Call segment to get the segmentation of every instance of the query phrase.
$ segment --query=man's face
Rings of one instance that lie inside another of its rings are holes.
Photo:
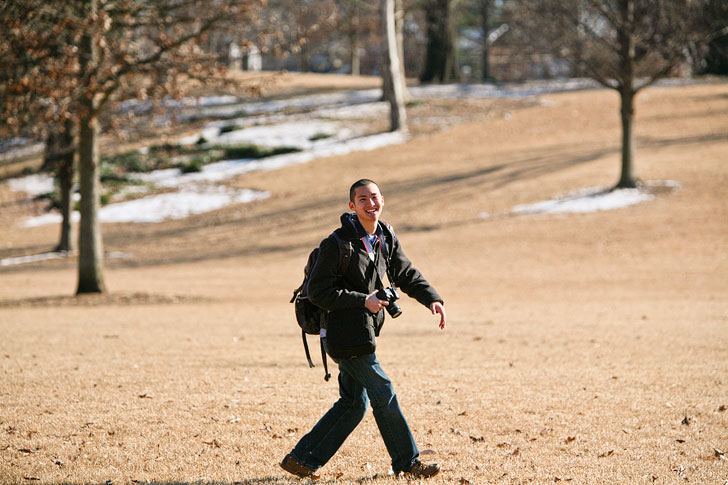
[[[383,197],[380,192],[378,186],[373,184],[355,188],[354,201],[349,203],[349,208],[356,213],[360,221],[370,221],[376,224],[381,214],[384,203]]]

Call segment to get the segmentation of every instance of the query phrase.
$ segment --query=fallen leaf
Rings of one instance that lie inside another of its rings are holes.
[[[484,437],[483,436],[477,437],[471,435],[470,438],[473,442],[480,442],[484,441]]]
[[[467,411],[464,411],[460,413],[459,412],[458,416],[467,416]]]
[[[691,423],[692,419],[687,416],[685,416],[683,420],[681,422],[682,425],[689,425]]]
[[[600,458],[604,458],[610,456],[614,453],[614,450],[610,450],[610,451],[603,453],[597,456]]]
[[[137,396],[140,398],[143,399],[152,399],[152,397],[146,393],[143,394]]]
[[[568,444],[576,440],[576,436],[567,436],[566,440],[565,438],[565,443]]]
[[[676,439],[676,442],[679,443],[685,443],[686,440],[682,439]]]
[[[338,472],[336,475],[336,479],[339,479],[343,477],[345,475],[341,472]]]
[[[25,448],[21,448],[23,449],[19,449],[18,451],[25,454],[32,454],[33,452],[32,450]]]
[[[496,445],[499,448],[505,448],[511,446],[507,443],[503,442]]]
[[[513,452],[512,454],[511,452],[511,456],[519,456],[520,454],[520,448],[516,448]]]
[[[716,457],[723,459],[725,459],[725,452],[722,451],[718,449],[714,448],[714,453]]]
[[[471,482],[463,477],[461,477],[459,481],[459,483],[463,485],[467,485],[471,483]]]
[[[720,407],[719,405],[718,411],[721,412],[725,412],[727,408],[726,405],[721,405]]]
[[[208,445],[218,448],[220,448],[220,444],[217,439],[213,439],[212,441],[204,441],[201,443]]]
[[[546,427],[539,432],[540,436],[544,437],[549,434],[554,430],[550,429],[552,428]]]

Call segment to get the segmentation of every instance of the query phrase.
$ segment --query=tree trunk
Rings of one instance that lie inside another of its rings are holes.
[[[105,291],[102,266],[103,254],[101,235],[98,216],[100,192],[99,169],[97,106],[97,96],[92,86],[82,100],[79,136],[79,167],[81,200],[80,205],[79,261],[77,294],[88,293],[99,293]],[[90,86],[89,73],[94,69],[97,55],[92,32],[86,31],[80,41],[80,68],[86,86]],[[89,0],[87,4],[90,15],[96,15],[96,0]]]
[[[381,0],[381,16],[383,31],[383,39],[385,43],[384,49],[383,76],[383,82],[385,86],[392,94],[388,100],[390,104],[390,131],[400,131],[407,132],[407,121],[402,88],[403,84],[396,36],[394,0]]]
[[[350,34],[351,62],[351,76],[360,76],[361,47],[360,34],[359,27],[360,29],[360,15],[358,2],[353,7],[353,12],[351,21]]]
[[[74,169],[74,161],[75,151],[73,133],[73,121],[69,119],[55,127],[48,135],[46,141],[46,148],[42,170],[52,172],[60,187],[60,206],[62,218],[59,242],[55,249],[57,251],[70,251],[74,248],[71,235],[72,229],[72,193]]]
[[[405,103],[411,99],[406,82],[406,73],[404,63],[404,37],[403,33],[404,27],[404,8],[401,0],[394,0],[395,17],[395,24],[396,42],[399,59],[400,78],[401,82],[402,98]],[[383,81],[382,86],[383,96],[383,100],[391,102],[394,96],[392,88],[392,82],[388,78],[390,74],[388,69],[384,68],[382,72]]]
[[[61,195],[61,209],[62,219],[59,242],[56,248],[57,251],[63,251],[67,252],[73,250],[72,227],[73,201],[72,195],[74,171],[74,160],[75,152],[73,132],[73,120],[66,120],[63,124],[63,128],[60,139],[62,149],[56,171],[56,177],[59,182]]]
[[[403,2],[403,0],[395,0],[395,26],[396,38],[400,71],[400,76],[402,88],[402,97],[404,102],[410,101],[411,97],[408,90],[406,80],[406,74],[404,52],[404,34],[405,12]]]
[[[427,28],[427,41],[425,67],[420,79],[423,83],[436,81],[442,83],[457,82],[459,78],[454,31],[451,12],[451,0],[429,0],[425,7],[425,13]]]
[[[621,172],[620,179],[615,188],[633,188],[637,186],[633,173],[633,131],[635,90],[634,85],[635,44],[633,31],[634,27],[634,0],[619,0],[619,14],[623,24],[617,33],[620,52],[620,84],[619,89],[621,104],[620,110],[622,129],[622,149]]]
[[[489,45],[489,41],[488,37],[489,33],[489,24],[490,4],[491,0],[481,0],[481,27],[483,36],[482,53],[481,57],[482,63],[481,80],[485,82],[490,80]]]
[[[622,142],[621,165],[621,174],[618,182],[616,188],[635,188],[637,184],[633,174],[633,132],[634,110],[634,92],[620,91],[621,107]]]

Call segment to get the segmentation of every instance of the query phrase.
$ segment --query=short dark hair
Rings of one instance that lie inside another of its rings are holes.
[[[360,187],[366,186],[371,184],[379,186],[375,183],[375,182],[369,179],[361,179],[357,181],[350,187],[350,201],[354,203],[354,198],[356,189]]]

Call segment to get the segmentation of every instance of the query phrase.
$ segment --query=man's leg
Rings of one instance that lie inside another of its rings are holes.
[[[351,374],[365,390],[371,402],[374,415],[379,429],[392,460],[392,467],[394,472],[409,471],[419,455],[412,433],[400,408],[391,382],[382,369],[374,354],[348,359],[340,359],[339,366],[341,372]]]
[[[340,363],[339,384],[340,399],[333,406],[319,421],[309,433],[303,436],[291,453],[298,462],[314,471],[323,466],[330,459],[360,422],[366,413],[368,402],[367,395],[363,387],[348,373],[342,369]]]

